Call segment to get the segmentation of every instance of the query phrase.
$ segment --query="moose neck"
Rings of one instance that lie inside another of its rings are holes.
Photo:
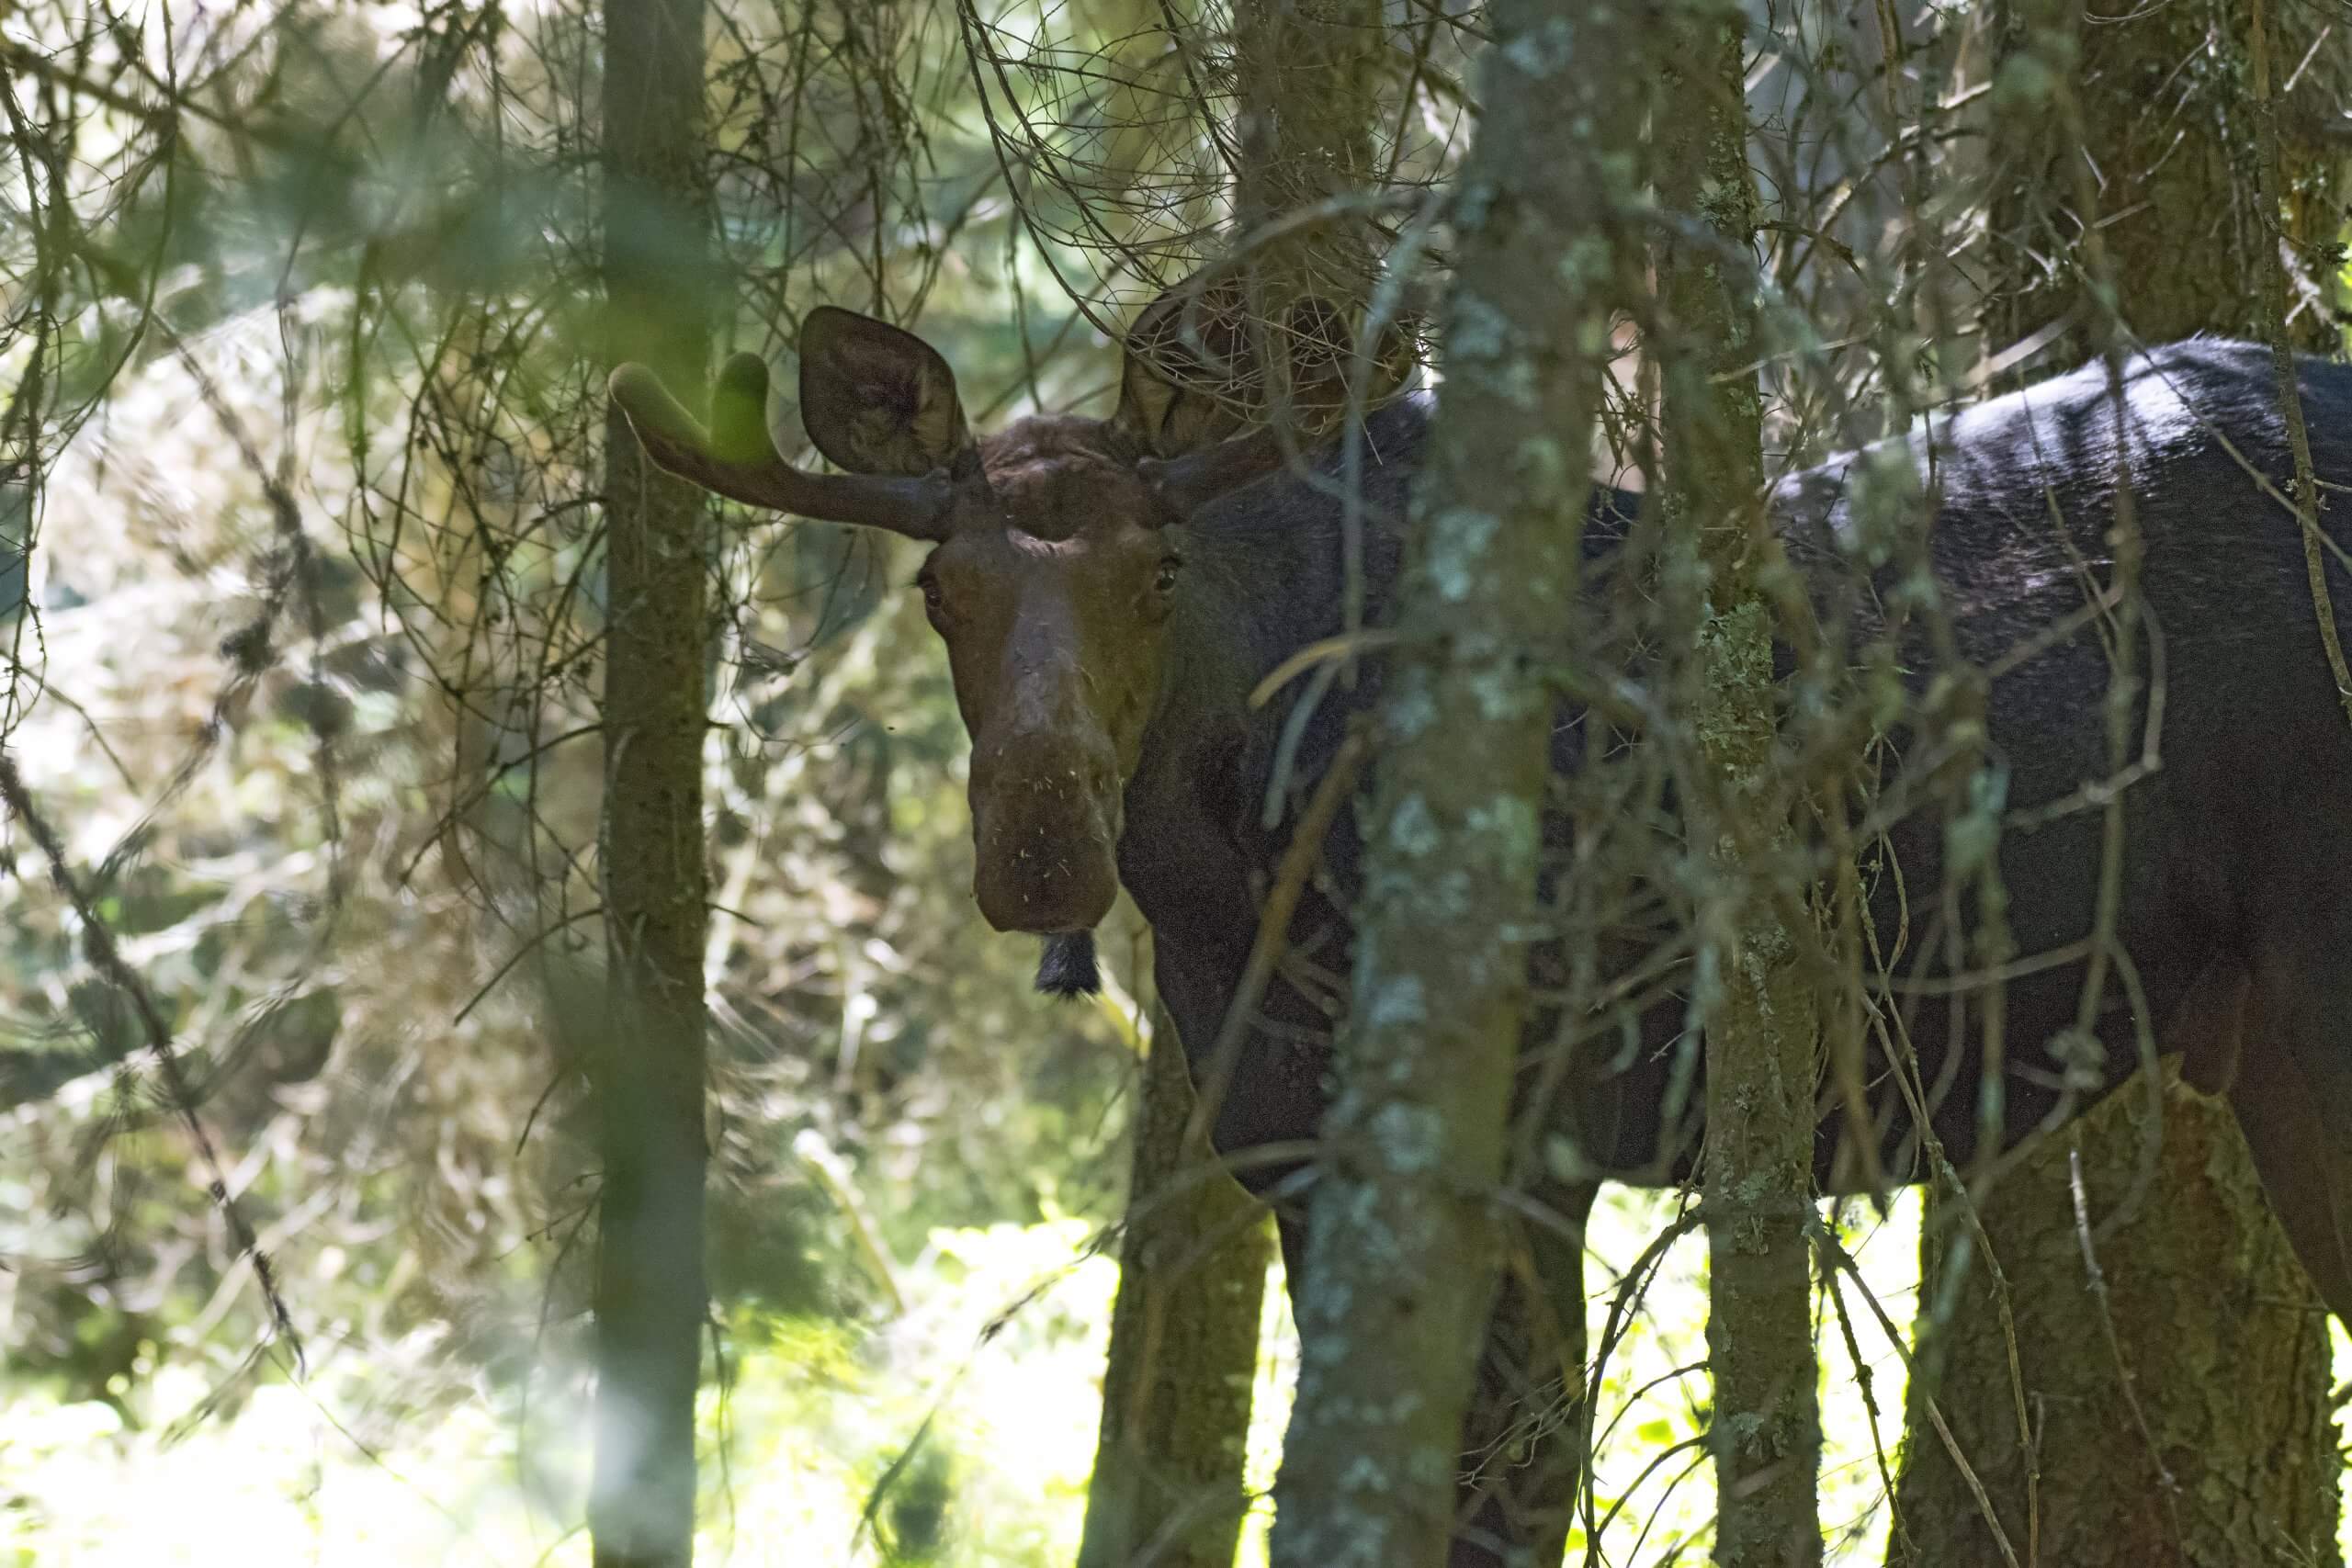
[[[1127,786],[1120,862],[1122,878],[1165,944],[1170,936],[1246,946],[1255,929],[1258,897],[1250,874],[1266,863],[1269,836],[1259,823],[1283,728],[1303,685],[1297,682],[1255,711],[1249,695],[1267,673],[1306,645],[1341,630],[1347,552],[1345,518],[1335,490],[1343,459],[1336,445],[1315,462],[1322,486],[1285,472],[1272,475],[1202,509],[1185,526],[1186,575],[1166,638],[1161,684],[1136,773]],[[1430,411],[1426,398],[1408,398],[1374,414],[1364,425],[1360,543],[1367,621],[1383,616],[1397,569],[1408,488],[1419,467]],[[1286,782],[1310,788],[1327,764],[1349,714],[1367,700],[1368,685],[1328,691],[1286,768]]]
[[[1365,659],[1351,682],[1299,675],[1256,709],[1248,699],[1268,674],[1308,645],[1343,630],[1347,540],[1336,489],[1278,474],[1195,514],[1183,538],[1188,565],[1163,648],[1161,684],[1126,795],[1118,863],[1121,880],[1153,929],[1157,986],[1196,1075],[1232,1071],[1216,1104],[1211,1142],[1227,1155],[1295,1138],[1316,1124],[1328,1094],[1333,1023],[1344,1007],[1362,846],[1356,811],[1341,807],[1318,849],[1316,874],[1301,886],[1287,932],[1292,957],[1255,996],[1239,1057],[1220,1066],[1216,1055],[1295,822],[1329,768],[1354,716],[1378,701],[1383,660]],[[1405,543],[1407,502],[1421,457],[1430,410],[1417,399],[1367,421],[1360,539],[1366,625],[1387,621]],[[1584,539],[1588,556],[1620,540],[1635,498],[1595,486]],[[1264,1192],[1289,1167],[1282,1160],[1238,1164],[1244,1184]],[[1555,738],[1555,766],[1571,766],[1579,728],[1563,725]],[[1278,826],[1263,825],[1270,785],[1280,785]],[[1331,452],[1316,467],[1336,479],[1340,459]]]
[[[1288,830],[1262,825],[1269,787],[1279,784],[1294,815],[1338,750],[1351,716],[1377,698],[1382,664],[1368,660],[1352,681],[1323,687],[1304,673],[1255,710],[1248,699],[1267,674],[1309,644],[1342,632],[1348,538],[1337,487],[1342,459],[1335,446],[1314,465],[1321,485],[1283,472],[1206,507],[1186,527],[1187,580],[1167,637],[1160,691],[1146,733],[1141,761],[1126,790],[1121,877],[1157,928],[1197,911],[1205,920],[1254,931],[1260,889],[1250,887],[1250,872],[1268,870]],[[1427,397],[1411,397],[1377,412],[1364,425],[1359,542],[1366,625],[1385,622],[1403,556],[1408,494],[1421,463],[1432,406]],[[1582,548],[1591,563],[1618,547],[1640,501],[1637,494],[1595,484],[1589,493]],[[1334,837],[1352,840],[1352,813],[1340,812]],[[1352,855],[1338,870],[1341,886],[1352,881]],[[1303,700],[1316,705],[1301,724],[1295,710]],[[1284,730],[1295,724],[1299,734],[1284,754]]]

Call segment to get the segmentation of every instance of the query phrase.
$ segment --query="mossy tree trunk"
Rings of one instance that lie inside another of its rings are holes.
[[[2007,1324],[1981,1258],[1971,1267],[1951,1318],[1922,1354],[1940,1366],[1933,1385],[1944,1418],[2019,1562],[2147,1564],[2168,1568],[2238,1568],[2256,1562],[2334,1563],[2339,1466],[2333,1445],[2324,1322],[2282,1234],[2269,1216],[2228,1107],[2174,1083],[2165,1093],[2160,1179],[2126,1224],[2087,1256],[2071,1179],[2079,1157],[2085,1213],[2094,1224],[2128,1200],[2154,1112],[2137,1079],[1991,1190],[1981,1215],[2007,1283]],[[1900,1525],[1889,1560],[1916,1568],[1977,1568],[2004,1559],[1973,1491],[1933,1431],[1914,1424],[1899,1485]],[[1947,1253],[1931,1243],[1923,1303],[1932,1301]]]
[[[1362,397],[1379,378],[1353,373],[1352,349],[1377,272],[1369,200],[1379,189],[1372,129],[1380,113],[1379,68],[1387,38],[1381,0],[1236,0],[1232,8],[1236,114],[1232,141],[1238,283],[1255,342],[1262,409],[1284,440],[1310,450],[1338,423],[1345,401],[1330,372],[1349,374],[1351,397]]]
[[[616,408],[607,412],[605,446],[607,603],[603,717],[605,791],[601,851],[611,1008],[590,1062],[602,1170],[595,1275],[595,1458],[588,1511],[596,1568],[681,1568],[692,1560],[695,1490],[695,1406],[707,1303],[704,1271],[706,855],[701,775],[708,646],[707,505],[695,489],[653,468]],[[702,0],[607,0],[604,13],[605,255],[609,358],[650,364],[674,388],[704,383],[710,337]]]
[[[1527,935],[1532,929],[1555,699],[1544,673],[1557,663],[1577,585],[1589,448],[1613,307],[1631,296],[1623,219],[1637,208],[1638,79],[1621,63],[1639,48],[1638,16],[1555,0],[1498,0],[1488,7],[1482,115],[1456,193],[1457,269],[1444,328],[1447,378],[1417,501],[1416,547],[1401,590],[1397,644],[1380,710],[1383,745],[1371,814],[1350,1021],[1340,1043],[1340,1091],[1324,1128],[1300,1308],[1303,1363],[1278,1495],[1275,1560],[1298,1568],[1413,1568],[1446,1559],[1464,1413],[1495,1290],[1498,1253],[1494,1195],[1503,1179],[1513,1062],[1529,1000]]]
[[[2079,0],[2006,0],[1997,11],[1984,326],[1993,350],[2065,320],[2065,330],[2038,363],[2063,371],[2098,355],[2107,342],[2107,321],[2086,296],[2086,279],[2075,261],[2086,224],[2099,223],[2122,320],[2138,341],[2154,344],[2201,332],[2262,339],[2262,271],[2281,265],[2278,224],[2257,202],[2253,106],[2248,89],[2246,7],[2237,0],[2183,0],[2086,18]],[[2273,6],[2271,51],[2295,84],[2278,101],[2288,233],[2301,242],[2333,240],[2346,195],[2345,161],[2333,124],[2352,87],[2352,43],[2324,7]],[[2295,262],[2298,346],[2317,353],[2336,347],[2330,280],[2307,251]],[[2075,159],[2096,170],[2097,212],[2077,211]],[[2069,87],[2078,111],[2079,144],[2060,125],[2052,89]]]
[[[1672,217],[1656,265],[1666,328],[1652,350],[1660,361],[1668,481],[1662,499],[1669,535],[1667,600],[1677,623],[1697,630],[1680,694],[1712,779],[1684,801],[1696,851],[1713,856],[1713,889],[1702,897],[1700,972],[1720,976],[1704,1031],[1707,1134],[1702,1196],[1710,1260],[1709,1361],[1714,1392],[1709,1435],[1718,1497],[1714,1561],[1730,1568],[1791,1568],[1821,1561],[1816,1481],[1821,1437],[1811,1319],[1812,1172],[1818,1030],[1815,999],[1784,910],[1804,901],[1769,885],[1771,851],[1790,840],[1784,795],[1771,787],[1776,733],[1772,606],[1758,585],[1764,485],[1755,308],[1758,204],[1747,158],[1743,12],[1724,0],[1678,0],[1656,49],[1662,69],[1652,120],[1659,203]]]
[[[1374,215],[1364,200],[1379,187],[1374,129],[1383,112],[1384,58],[1391,36],[1380,0],[1238,0],[1234,8],[1237,89],[1238,209],[1253,317],[1267,328],[1270,400],[1276,421],[1300,424],[1302,446],[1332,416],[1329,408],[1295,406],[1280,376],[1329,357],[1345,363],[1375,286]],[[1584,1334],[1580,1227],[1591,1193],[1555,1191],[1538,1179],[1529,1195],[1561,1223],[1513,1224],[1504,1242],[1514,1266],[1505,1271],[1483,1346],[1462,1445],[1464,1466],[1476,1466],[1462,1522],[1467,1536],[1516,1546],[1538,1562],[1556,1561],[1564,1546],[1586,1444],[1583,1419],[1529,1419],[1577,1396],[1582,1384]],[[1395,321],[1382,321],[1378,356],[1386,362],[1404,352],[1407,337]],[[1337,318],[1292,313],[1302,299],[1337,307]]]
[[[1245,1508],[1243,1471],[1256,1369],[1261,1313],[1271,1250],[1269,1218],[1218,1165],[1204,1142],[1185,1140],[1194,1101],[1182,1049],[1172,1022],[1157,1014],[1150,1033],[1135,1125],[1131,1179],[1097,1450],[1079,1568],[1118,1568],[1146,1559],[1159,1568],[1230,1568]]]
[[[1999,1181],[1981,1211],[1992,1263],[1982,1258],[1954,1197],[1932,1197],[1923,1247],[1922,1324],[1891,1562],[1924,1568],[1998,1561],[1995,1524],[2019,1561],[2220,1565],[2261,1561],[2335,1563],[2336,1477],[2324,1314],[2262,1197],[2243,1136],[2227,1103],[2167,1079],[2154,1183],[2134,1189],[2154,1118],[2147,1078],[2141,1075]],[[2282,265],[2277,225],[2257,198],[2244,8],[2196,0],[2085,24],[2072,6],[2018,1],[2005,12],[1996,91],[1988,343],[1994,349],[2066,320],[2046,365],[2066,369],[2101,348],[2115,324],[2098,308],[2069,243],[2100,220],[2117,311],[2132,340],[2154,344],[2202,332],[2267,339],[2262,276]],[[2352,62],[2340,26],[2311,53],[2323,17],[2297,11],[2271,52],[2304,69],[2284,118],[2288,233],[2329,240],[2338,159],[2297,132],[2315,102],[2335,103]],[[2331,346],[2336,330],[2314,279],[2290,332],[2306,346]],[[2074,161],[2086,155],[2103,178],[2096,212],[2082,212]],[[1933,1394],[1973,1480],[1927,1424],[1924,1394]],[[2136,1195],[2139,1207],[2110,1238],[2093,1244],[2100,1224]]]
[[[1266,304],[1277,308],[1307,295],[1359,307],[1369,290],[1372,257],[1367,210],[1347,205],[1375,188],[1372,137],[1378,69],[1387,35],[1380,0],[1236,0],[1233,9],[1237,99],[1238,211],[1243,234],[1278,218],[1298,223],[1276,240],[1253,245],[1251,270]],[[1318,220],[1300,222],[1298,216],[1322,205],[1327,210]],[[1278,308],[1262,312],[1278,321]]]

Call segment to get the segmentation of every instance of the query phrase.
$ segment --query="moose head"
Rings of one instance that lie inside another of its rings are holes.
[[[610,390],[655,465],[733,500],[811,518],[879,528],[933,545],[917,579],[931,625],[946,643],[957,704],[973,746],[968,791],[976,848],[975,897],[994,928],[1055,936],[1091,930],[1115,897],[1124,789],[1136,766],[1159,686],[1169,620],[1186,587],[1183,521],[1209,502],[1283,466],[1284,446],[1263,414],[1250,321],[1238,286],[1194,282],[1171,288],[1140,316],[1128,334],[1119,405],[1109,420],[1035,416],[988,437],[972,434],[946,361],[919,337],[866,316],[826,306],[808,312],[799,337],[800,417],[814,446],[842,474],[815,474],[790,466],[776,449],[766,420],[767,368],[758,355],[738,354],[722,368],[707,432],[642,366],[624,365],[612,374]],[[1313,432],[1347,408],[1348,339],[1340,311],[1312,299],[1292,307],[1277,337],[1289,347],[1292,427]],[[1409,337],[1393,329],[1375,361],[1376,397],[1392,392],[1410,370]]]

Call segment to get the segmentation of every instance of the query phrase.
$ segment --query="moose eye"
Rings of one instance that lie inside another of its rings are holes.
[[[1182,557],[1170,556],[1162,558],[1159,566],[1154,584],[1156,592],[1164,594],[1172,591],[1180,575],[1183,563]]]
[[[936,579],[923,578],[917,584],[922,593],[927,613],[935,619],[943,615],[944,604],[943,590]]]

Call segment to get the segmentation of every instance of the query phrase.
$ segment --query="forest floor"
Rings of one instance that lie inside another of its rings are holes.
[[[917,1561],[956,1568],[1058,1568],[1075,1557],[1099,1407],[1099,1382],[1116,1265],[1088,1248],[1088,1224],[1069,1219],[939,1233],[899,1277],[907,1310],[879,1325],[772,1322],[729,1346],[729,1388],[706,1391],[703,1562],[747,1567],[894,1561],[865,1517],[877,1480],[923,1435],[875,1518]],[[0,1563],[15,1568],[196,1565],[237,1560],[372,1568],[419,1563],[584,1565],[588,1541],[576,1529],[585,1457],[577,1380],[546,1369],[528,1392],[481,1382],[473,1400],[391,1420],[370,1409],[365,1362],[314,1349],[306,1383],[267,1382],[227,1412],[205,1414],[210,1378],[167,1363],[121,1403],[62,1404],[35,1387],[13,1387],[0,1411]],[[1608,1562],[1646,1564],[1703,1561],[1713,1486],[1693,1439],[1703,1414],[1704,1244],[1693,1235],[1674,1245],[1613,1359],[1604,1393],[1599,1497]],[[1823,1297],[1824,1516],[1834,1564],[1878,1563],[1885,1547],[1884,1488],[1869,1413],[1832,1306]],[[1296,1345],[1280,1289],[1270,1290],[1250,1479],[1261,1493],[1240,1561],[1262,1568],[1270,1484],[1287,1407]],[[1852,1204],[1845,1231],[1889,1317],[1908,1328],[1917,1280],[1917,1195],[1905,1194],[1885,1219]],[[1598,1336],[1617,1279],[1673,1213],[1665,1197],[1611,1190],[1595,1214],[1588,1268],[1590,1325]],[[1866,1304],[1849,1298],[1847,1313],[1869,1366],[1887,1464],[1900,1435],[1903,1365]],[[2352,1344],[2335,1328],[2337,1376],[2352,1369]]]

